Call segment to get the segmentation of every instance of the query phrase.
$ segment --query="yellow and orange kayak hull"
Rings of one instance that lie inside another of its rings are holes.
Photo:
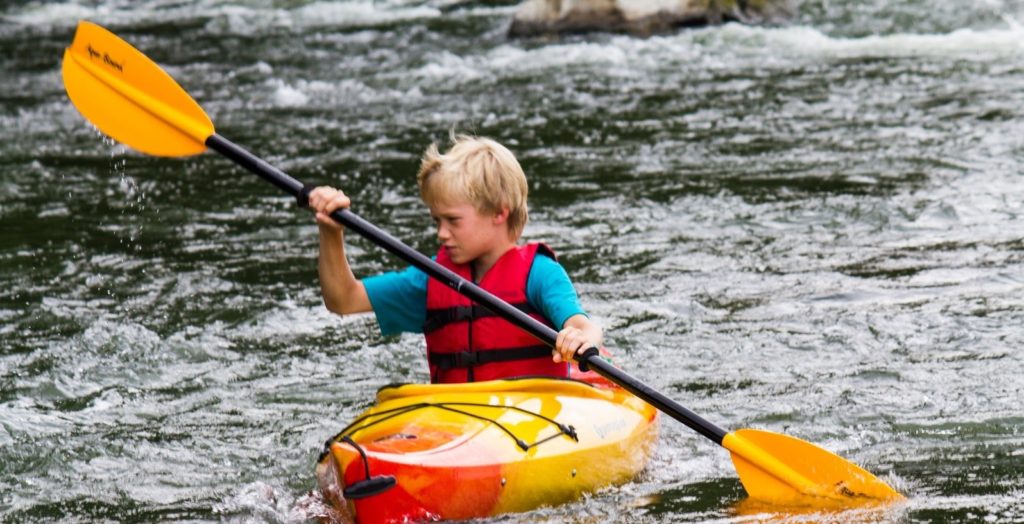
[[[630,481],[644,468],[652,452],[657,437],[657,413],[654,408],[625,391],[596,377],[588,381],[533,378],[461,384],[429,385],[412,384],[385,388],[378,393],[377,403],[327,444],[316,468],[319,485],[326,500],[339,509],[349,513],[359,522],[397,522],[478,518],[566,503],[603,487]],[[365,494],[367,485],[380,487]],[[347,487],[352,492],[348,498],[343,493]]]

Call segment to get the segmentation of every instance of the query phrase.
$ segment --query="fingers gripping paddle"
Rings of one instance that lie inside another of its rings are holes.
[[[132,148],[155,156],[185,156],[199,154],[209,147],[290,194],[305,208],[308,189],[300,182],[237,145],[216,134],[212,122],[199,105],[173,79],[146,56],[110,32],[93,23],[81,21],[72,44],[64,54],[62,69],[66,91],[82,115],[107,135]],[[831,506],[902,499],[901,495],[875,476],[846,460],[812,444],[790,436],[748,428],[729,433],[601,359],[594,347],[576,356],[583,370],[591,369],[634,394],[709,439],[729,450],[741,481],[750,496],[767,502],[802,503],[818,501]],[[333,212],[332,218],[472,300],[484,306],[553,347],[557,333],[479,287],[448,270],[346,209]]]

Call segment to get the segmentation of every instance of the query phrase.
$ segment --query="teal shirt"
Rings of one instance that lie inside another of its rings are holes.
[[[405,270],[380,274],[362,280],[382,334],[391,335],[404,332],[421,333],[426,317],[426,298],[428,275],[414,267],[410,267]],[[564,268],[555,260],[538,254],[535,258],[527,279],[527,301],[559,330],[563,327],[566,320],[577,314],[586,314],[581,305],[577,294]]]

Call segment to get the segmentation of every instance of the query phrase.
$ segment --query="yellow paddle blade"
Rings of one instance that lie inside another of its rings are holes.
[[[129,44],[100,26],[87,21],[80,21],[73,42],[64,53],[62,71],[65,88],[71,101],[83,116],[103,132],[115,140],[146,154],[161,156],[187,156],[201,153],[206,149],[205,140],[214,133],[214,126],[202,108],[159,66]]]
[[[826,506],[876,503],[904,499],[902,495],[866,470],[818,446],[790,436],[761,430],[743,429],[726,435],[721,444],[731,452],[733,462],[742,483],[750,497],[772,503],[819,505]]]

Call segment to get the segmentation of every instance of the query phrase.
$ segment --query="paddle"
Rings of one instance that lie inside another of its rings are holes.
[[[64,54],[62,71],[67,94],[83,116],[112,138],[142,152],[158,156],[189,156],[211,148],[290,194],[305,208],[309,188],[236,144],[216,134],[212,122],[200,106],[165,71],[136,49],[97,24],[81,21],[71,45]],[[742,484],[751,497],[775,503],[825,503],[831,506],[902,499],[902,495],[871,474],[839,456],[797,438],[761,430],[743,429],[729,433],[601,359],[594,347],[576,356],[582,370],[593,370],[706,437],[729,450]],[[346,209],[333,212],[332,218],[448,286],[553,346],[557,333],[479,287],[448,270]]]

